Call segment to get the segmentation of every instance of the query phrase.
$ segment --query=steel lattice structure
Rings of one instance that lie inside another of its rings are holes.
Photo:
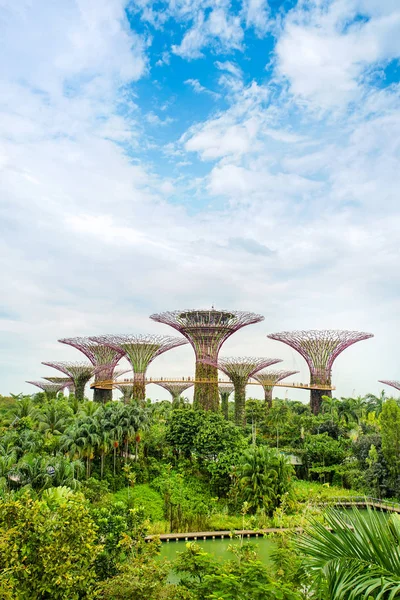
[[[40,388],[47,394],[45,395],[54,396],[59,392],[65,387],[65,384],[57,383],[46,381],[42,381],[38,380],[40,381],[27,381],[25,382],[38,387]]]
[[[398,390],[400,390],[400,381],[392,380],[379,380],[379,382],[392,387]]]
[[[95,377],[95,381],[112,380],[115,367],[124,354],[124,352],[116,349],[104,344],[95,342],[89,337],[75,337],[73,338],[64,338],[57,340],[61,343],[69,345],[77,349],[85,355],[95,367],[104,367],[96,370]],[[93,399],[96,402],[106,402],[112,400],[112,389],[108,390],[104,389],[98,389],[94,388]]]
[[[285,378],[300,372],[298,371],[276,370],[269,370],[271,371],[259,372],[252,377],[259,382],[263,386],[265,397],[265,401],[269,408],[272,406],[272,396],[274,385]]]
[[[74,385],[72,380],[68,377],[60,377],[54,376],[56,377],[43,377],[43,379],[52,383],[59,384],[64,384],[62,389],[68,388],[69,392],[73,392],[74,390]]]
[[[246,385],[250,377],[262,369],[277,363],[282,362],[282,360],[277,358],[253,357],[230,357],[226,358],[221,358],[216,362],[211,361],[206,359],[205,362],[210,363],[214,365],[228,376],[234,385],[235,397],[235,421],[237,425],[245,425],[245,412],[246,390]]]
[[[159,382],[156,384],[165,389],[171,394],[172,400],[172,405],[175,406],[178,404],[178,401],[184,391],[194,385],[193,382],[184,381],[180,382],[161,383]]]
[[[373,337],[373,334],[364,332],[341,330],[310,330],[308,331],[298,331],[274,333],[267,336],[268,338],[285,343],[300,353],[302,357],[306,360],[310,370],[310,384],[314,385],[331,386],[331,372],[333,363],[340,353],[355,343]],[[323,395],[331,396],[331,391],[322,389],[311,390],[310,397],[310,406],[313,413],[317,414],[319,413]]]
[[[220,383],[218,386],[218,390],[221,401],[221,410],[223,415],[226,420],[228,420],[228,415],[229,397],[234,390],[234,385],[229,383]]]
[[[145,385],[146,371],[150,363],[159,355],[167,351],[187,343],[186,339],[167,336],[126,334],[124,335],[113,335],[95,336],[90,338],[97,343],[107,345],[123,354],[131,364],[134,372],[134,387],[133,396],[135,400],[144,401],[146,396],[145,391]]]
[[[130,385],[117,385],[115,386],[118,390],[122,392],[122,399],[125,404],[127,404],[132,400],[133,396],[134,388],[133,384],[128,384]]]
[[[168,325],[174,328],[187,338],[195,351],[196,359],[196,368],[195,379],[214,381],[213,385],[209,384],[195,383],[193,407],[216,411],[219,411],[218,384],[217,367],[212,362],[205,363],[206,359],[216,362],[222,345],[231,335],[243,327],[262,321],[264,317],[255,313],[239,311],[212,310],[195,309],[174,311],[151,315],[151,319]]]
[[[85,363],[71,362],[42,362],[42,364],[56,369],[67,375],[73,382],[75,390],[75,397],[80,401],[84,400],[84,392],[86,383],[88,382],[95,373],[96,369],[93,365]]]

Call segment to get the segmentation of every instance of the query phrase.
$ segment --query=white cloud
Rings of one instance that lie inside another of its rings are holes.
[[[229,72],[232,75],[240,79],[241,79],[243,74],[242,73],[241,69],[236,65],[230,61],[223,61],[225,62],[215,61],[215,66],[220,70]]]
[[[239,17],[231,15],[226,8],[215,6],[206,18],[203,11],[199,11],[195,17],[193,26],[186,32],[180,44],[172,46],[172,52],[186,59],[195,59],[203,56],[202,49],[207,46],[211,46],[218,51],[226,52],[241,48],[243,37],[243,30],[242,30]]]
[[[189,79],[184,82],[186,85],[190,85],[196,93],[204,93],[210,95],[215,98],[219,98],[220,94],[208,89],[202,85],[201,84],[198,79]]]
[[[388,10],[390,3],[382,2],[378,4],[361,0],[334,1],[329,4],[314,2],[300,5],[290,13],[286,20],[276,48],[278,73],[288,79],[293,93],[319,107],[326,108],[337,107],[360,99],[364,92],[369,70],[387,61],[400,57],[400,11],[398,7]],[[358,21],[354,18],[360,14],[366,16],[367,20]]]
[[[267,32],[270,26],[269,19],[269,8],[267,0],[245,0],[243,4],[243,13],[247,27],[254,27],[255,31],[260,37]]]

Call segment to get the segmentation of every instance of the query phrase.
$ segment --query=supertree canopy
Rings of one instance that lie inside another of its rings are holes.
[[[144,401],[146,396],[145,393],[145,380],[147,367],[157,356],[171,349],[187,343],[185,339],[181,338],[153,335],[128,335],[112,335],[96,336],[90,339],[98,343],[107,345],[114,349],[123,353],[131,364],[134,372],[134,384],[133,397],[135,400]]]
[[[229,397],[234,390],[234,385],[230,383],[219,383],[218,388],[219,395],[221,400],[221,410],[223,415],[226,420],[228,420],[228,415]]]
[[[85,363],[65,362],[42,362],[42,364],[56,369],[62,372],[70,378],[73,382],[75,390],[75,398],[80,401],[84,400],[84,392],[86,384],[95,373],[96,369],[93,365]]]
[[[59,384],[63,384],[62,390],[63,389],[67,388],[70,392],[72,391],[73,393],[74,384],[73,386],[73,381],[68,377],[59,377],[56,376],[52,377],[43,377],[43,379],[52,383]]]
[[[299,352],[307,362],[310,370],[310,384],[318,389],[311,389],[310,404],[311,409],[314,414],[318,414],[320,410],[323,395],[331,396],[331,371],[333,363],[340,353],[353,344],[360,341],[373,337],[373,334],[363,332],[340,330],[311,330],[307,331],[297,331],[276,333],[268,335],[269,338],[285,343]],[[321,389],[317,388],[322,385]]]
[[[185,381],[180,382],[157,382],[157,384],[167,390],[171,394],[172,400],[172,405],[177,407],[179,399],[184,391],[190,387],[194,385],[193,382]]]
[[[30,384],[40,388],[50,397],[55,397],[58,392],[62,390],[65,386],[65,384],[58,383],[54,383],[47,381],[42,381],[38,380],[40,381],[28,381],[26,382]]]
[[[96,367],[104,367],[96,369],[95,378],[95,382],[107,380],[112,380],[115,367],[124,354],[124,352],[110,347],[104,344],[95,342],[90,337],[76,337],[72,338],[64,338],[57,341],[71,346],[82,352],[90,361]],[[93,399],[96,402],[107,402],[112,400],[112,389],[106,389],[94,388]]]
[[[254,375],[253,378],[257,380],[263,387],[265,396],[265,401],[269,407],[273,406],[272,405],[272,395],[273,389],[275,384],[284,379],[294,374],[299,373],[299,371],[275,370],[268,370],[270,371],[260,372]]]
[[[398,390],[400,390],[400,381],[390,380],[379,380],[379,382],[392,387]]]
[[[264,317],[260,315],[248,312],[217,310],[213,308],[209,310],[183,310],[153,314],[150,318],[158,322],[167,324],[174,328],[187,338],[195,351],[196,359],[196,365],[194,399],[194,407],[215,411],[219,411],[218,384],[218,374],[216,364],[221,345],[234,333],[245,326],[262,321]],[[210,362],[204,362],[207,358]]]
[[[246,385],[250,377],[262,369],[282,361],[276,358],[242,357],[230,357],[220,359],[214,363],[217,368],[225,373],[230,379],[234,385],[235,397],[235,421],[237,425],[245,425],[245,415]]]

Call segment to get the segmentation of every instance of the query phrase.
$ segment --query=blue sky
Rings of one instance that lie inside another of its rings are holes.
[[[375,333],[374,339],[355,346],[340,357],[333,372],[339,395],[380,391],[379,378],[400,378],[398,346],[400,271],[399,266],[400,8],[397,0],[239,0],[173,0],[162,2],[113,0],[0,1],[0,249],[1,271],[0,318],[0,393],[31,391],[25,380],[51,374],[39,365],[42,360],[79,360],[79,354],[56,342],[56,338],[105,333],[172,333],[147,319],[152,312],[187,307],[215,307],[253,310],[266,316],[264,323],[242,330],[223,346],[223,355],[279,356],[283,367],[299,369],[304,382],[307,370],[301,358],[282,345],[265,338],[267,333],[289,329],[325,328],[358,329]],[[184,346],[158,359],[151,368],[154,375],[192,375],[192,349]],[[148,387],[151,397],[161,397],[162,391]],[[307,401],[306,391],[294,396]]]

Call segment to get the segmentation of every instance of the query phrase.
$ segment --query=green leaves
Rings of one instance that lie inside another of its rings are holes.
[[[298,540],[297,545],[305,556],[305,564],[314,576],[317,585],[325,584],[328,591],[328,598],[336,600],[366,600],[371,596],[375,599],[390,599],[400,596],[400,517],[396,515],[385,519],[382,514],[376,511],[369,510],[367,516],[356,511],[349,516],[334,510],[326,512],[326,522],[331,531],[321,523],[313,522],[306,534]]]

